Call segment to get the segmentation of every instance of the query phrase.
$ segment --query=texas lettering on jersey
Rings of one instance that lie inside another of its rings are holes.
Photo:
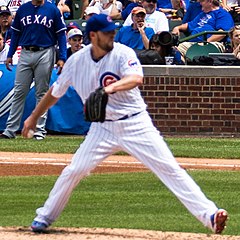
[[[34,15],[34,16],[29,15],[24,17],[20,20],[21,22],[24,26],[32,24],[40,24],[46,26],[47,28],[51,28],[53,21],[53,19],[48,19],[47,16],[38,15]]]

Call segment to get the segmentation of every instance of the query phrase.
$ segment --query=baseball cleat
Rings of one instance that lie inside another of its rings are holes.
[[[11,138],[4,134],[0,134],[0,139],[11,139]]]
[[[48,227],[48,225],[44,223],[36,221],[33,221],[31,225],[31,228],[33,232],[38,233],[42,233],[46,232],[46,230]]]
[[[228,219],[228,214],[226,210],[222,209],[218,209],[215,214],[214,213],[211,217],[212,227],[215,234],[221,234],[222,232],[226,227],[226,222]]]

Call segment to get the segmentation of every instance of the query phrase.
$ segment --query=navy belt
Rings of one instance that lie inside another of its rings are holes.
[[[22,48],[26,50],[29,50],[34,52],[41,51],[47,48],[35,46],[23,46]]]
[[[124,120],[137,115],[141,113],[142,112],[138,112],[130,115],[126,115],[116,120],[107,119],[104,121],[115,121]]]

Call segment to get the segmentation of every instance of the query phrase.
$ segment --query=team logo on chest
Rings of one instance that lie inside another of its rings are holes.
[[[121,79],[120,78],[118,75],[117,75],[111,72],[107,72],[103,74],[100,78],[100,85],[104,87],[105,87]]]

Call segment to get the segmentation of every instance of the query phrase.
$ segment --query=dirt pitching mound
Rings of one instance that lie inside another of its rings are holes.
[[[0,239],[3,240],[66,240],[121,240],[125,239],[138,240],[197,240],[239,240],[240,238],[239,236],[230,236],[226,235],[224,236],[208,234],[181,233],[171,232],[152,231],[142,230],[123,229],[93,228],[54,228],[50,229],[47,233],[43,234],[36,234],[31,232],[29,228],[25,227],[19,228],[0,228]]]

